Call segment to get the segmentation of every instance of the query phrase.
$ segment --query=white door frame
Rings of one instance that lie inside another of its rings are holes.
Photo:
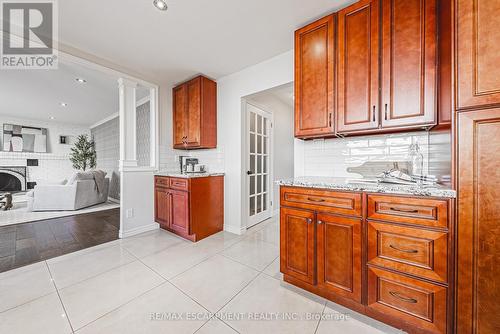
[[[275,202],[273,204],[274,196],[274,189],[273,185],[274,179],[274,154],[273,150],[274,138],[274,114],[266,108],[254,102],[243,99],[242,104],[244,118],[244,134],[243,138],[244,148],[244,156],[243,173],[245,182],[243,182],[244,191],[244,195],[242,199],[242,209],[244,210],[245,224],[245,228],[248,228],[271,217],[274,213]],[[268,156],[268,168],[269,172],[268,183],[268,188],[267,209],[263,215],[257,214],[253,220],[249,215],[249,177],[246,172],[250,170],[249,155],[250,157],[249,147],[249,126],[250,128],[248,105],[250,105],[259,110],[270,120],[269,130]]]

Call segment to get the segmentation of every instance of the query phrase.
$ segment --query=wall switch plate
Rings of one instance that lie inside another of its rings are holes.
[[[134,210],[132,209],[127,209],[126,212],[126,218],[133,218],[134,216]]]

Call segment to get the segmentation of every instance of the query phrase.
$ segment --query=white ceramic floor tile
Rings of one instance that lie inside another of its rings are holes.
[[[76,284],[61,290],[60,295],[74,329],[76,330],[91,322],[147,291],[164,282],[162,278],[138,261],[131,263],[114,269],[85,281]]]
[[[325,307],[324,315],[318,327],[317,334],[356,334],[360,333],[373,334],[382,334],[387,333],[394,334],[403,332],[397,329],[365,316],[336,304],[328,302],[326,309]]]
[[[279,246],[280,240],[280,236],[279,223],[275,222],[270,222],[272,223],[265,224],[267,225],[263,228],[249,235],[248,238],[255,240],[256,239],[262,240],[276,245]]]
[[[213,318],[208,322],[200,329],[195,333],[198,334],[236,334],[237,332],[235,331],[230,327],[221,321]]]
[[[272,244],[258,239],[245,239],[225,250],[224,249],[223,255],[261,271],[279,256],[279,250],[278,246]]]
[[[252,280],[259,274],[259,272],[225,257],[217,255],[209,259],[188,270],[171,281],[175,285],[192,298],[209,310],[215,312],[223,306]]]
[[[209,313],[169,283],[167,282],[108,314],[78,331],[77,334],[134,334],[141,333],[153,334],[157,333],[188,334],[194,333],[208,319]],[[168,315],[178,315],[183,318],[180,320],[168,320]],[[200,315],[199,319],[188,319],[188,316],[192,318],[195,314]]]
[[[204,239],[198,242],[197,244],[205,244],[203,243],[211,244],[219,246],[219,250],[221,250],[229,247],[242,240],[243,236],[238,235],[231,233],[223,231],[222,231]]]
[[[240,314],[247,315],[240,319],[226,320],[231,326],[241,333],[260,333],[313,334],[318,323],[317,317],[323,312],[325,300],[299,293],[284,286],[277,280],[265,275],[261,274],[226,306],[222,309],[221,314]],[[255,318],[271,317],[273,316],[275,320],[270,321],[266,320],[256,321]],[[285,317],[290,317],[294,320],[284,320]],[[311,318],[315,320],[306,320]]]
[[[280,258],[278,257],[262,272],[268,275],[281,281],[283,280],[283,275],[280,271]]]
[[[61,289],[92,277],[122,265],[132,262],[136,259],[118,244],[115,245],[94,250],[94,251],[82,253],[78,252],[66,255],[47,261],[53,278],[58,289]]]
[[[146,264],[165,278],[170,279],[180,274],[213,255],[218,251],[219,251],[220,245],[216,243],[203,243],[188,243],[175,246],[141,259]]]
[[[0,314],[0,333],[25,334],[38,334],[42,333],[59,334],[65,334],[72,333],[71,329],[56,291],[50,294]]]
[[[186,243],[188,242],[170,233],[160,229],[154,231],[145,233],[140,235],[127,238],[121,240],[122,247],[123,247],[135,256],[141,258],[163,250],[180,244]]]
[[[46,265],[45,262],[40,262],[35,264],[8,271],[0,274],[0,312],[20,305],[55,291],[55,288]]]

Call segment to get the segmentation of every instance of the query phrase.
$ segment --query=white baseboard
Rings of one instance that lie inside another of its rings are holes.
[[[225,224],[224,227],[224,231],[235,234],[239,235],[243,235],[246,232],[247,228],[245,227],[241,227],[229,225]]]
[[[142,226],[126,231],[119,230],[119,238],[125,238],[129,237],[146,232],[154,230],[159,229],[159,225],[158,223],[155,223],[143,226]]]

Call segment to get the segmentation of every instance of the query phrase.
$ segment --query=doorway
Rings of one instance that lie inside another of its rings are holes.
[[[244,172],[244,194],[242,206],[247,220],[245,227],[249,228],[261,222],[279,214],[279,187],[275,184],[275,180],[294,177],[294,117],[293,82],[266,90],[248,96],[243,99],[243,108],[245,117],[244,134]]]

